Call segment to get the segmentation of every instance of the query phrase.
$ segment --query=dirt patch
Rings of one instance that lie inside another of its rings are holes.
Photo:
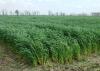
[[[23,68],[22,64],[19,63],[21,62],[17,62],[17,61],[14,57],[14,56],[9,49],[6,48],[9,46],[4,45],[6,44],[0,43],[0,71],[22,71],[22,66]]]

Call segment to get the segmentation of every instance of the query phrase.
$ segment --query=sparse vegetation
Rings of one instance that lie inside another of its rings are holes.
[[[71,63],[75,60],[79,60],[83,59],[87,56],[91,55],[93,53],[99,53],[100,51],[100,18],[98,17],[78,17],[68,16],[26,16],[0,16],[0,40],[6,43],[10,44],[11,47],[8,49],[12,50],[12,52],[20,56],[20,59],[25,59],[26,61],[27,62],[32,65],[38,65],[45,64],[51,62],[64,64],[65,63]]]

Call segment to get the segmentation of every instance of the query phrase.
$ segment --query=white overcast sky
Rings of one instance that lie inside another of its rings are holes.
[[[49,10],[55,12],[59,11],[58,12],[74,13],[79,13],[86,12],[84,13],[96,12],[100,11],[100,0],[0,0],[0,10],[4,9],[9,10],[16,10],[14,9],[23,10],[37,10],[44,13],[48,12]]]

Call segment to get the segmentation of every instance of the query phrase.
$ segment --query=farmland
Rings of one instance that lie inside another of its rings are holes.
[[[73,16],[0,16],[0,41],[4,42],[5,44],[9,44],[9,46],[12,46],[6,49],[10,49],[18,58],[19,59],[25,60],[28,64],[35,66],[36,65],[41,65],[53,62],[53,63],[68,64],[73,63],[73,61],[78,61],[84,59],[92,54],[100,54],[100,17],[95,17],[89,16],[91,17]]]

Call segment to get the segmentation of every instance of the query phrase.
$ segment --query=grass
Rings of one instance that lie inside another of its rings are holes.
[[[98,17],[82,17],[76,16],[78,17],[70,16],[0,16],[0,40],[8,44],[10,44],[11,47],[8,49],[12,50],[13,53],[18,55],[20,59],[24,59],[28,64],[35,65],[42,65],[50,62],[57,63],[65,64],[67,63],[71,63],[75,60],[77,60],[84,59],[85,57],[90,55],[94,53],[99,53],[100,51],[100,18]]]

